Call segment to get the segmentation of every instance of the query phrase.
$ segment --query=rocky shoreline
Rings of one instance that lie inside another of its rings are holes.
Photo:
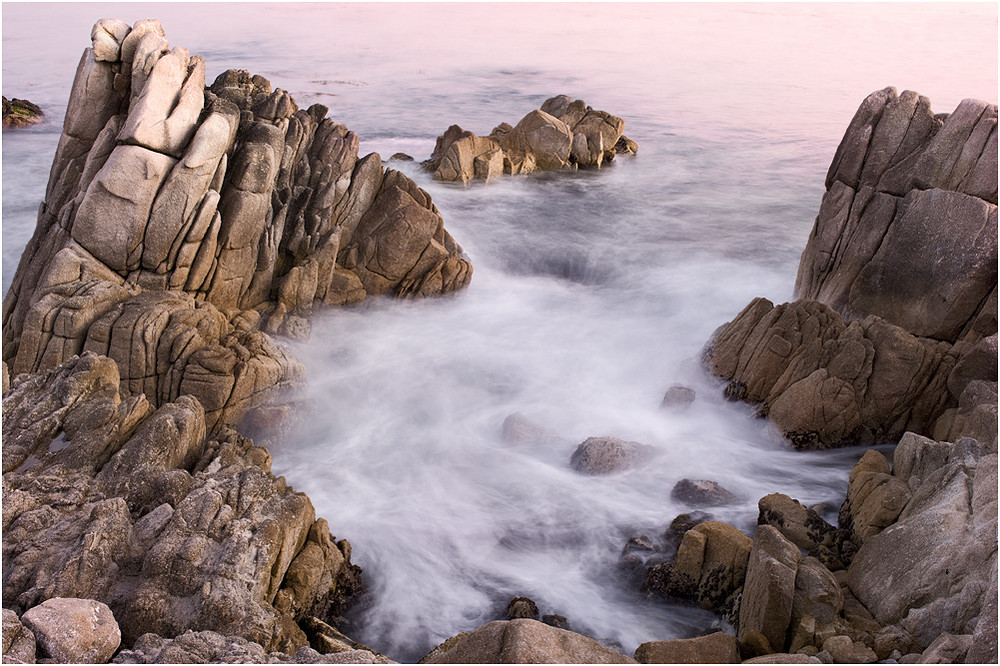
[[[337,539],[306,497],[270,473],[270,454],[240,433],[242,423],[282,420],[274,400],[303,377],[305,368],[270,336],[305,337],[312,310],[381,294],[402,298],[445,294],[467,286],[473,269],[426,192],[375,154],[359,158],[357,137],[318,105],[300,111],[290,96],[261,77],[230,69],[206,87],[202,58],[169,46],[158,21],[98,21],[79,67],[39,221],[3,306],[3,653],[5,662],[174,663],[392,663],[338,631],[341,615],[363,584],[348,541]],[[727,396],[752,403],[797,449],[898,442],[890,458],[872,449],[854,467],[837,525],[780,492],[760,498],[757,530],[750,536],[701,512],[678,517],[659,537],[637,536],[623,547],[622,565],[639,571],[650,596],[714,611],[731,631],[641,644],[632,657],[570,629],[565,617],[543,616],[528,598],[511,601],[505,618],[451,638],[427,655],[421,663],[941,663],[997,662],[997,107],[967,100],[952,114],[932,115],[927,98],[886,88],[865,99],[833,159],[822,207],[801,261],[794,302],[777,306],[758,298],[714,335],[705,350],[705,369],[725,383]],[[439,139],[434,177],[467,182],[545,162],[543,149],[510,142],[516,127],[488,139],[455,128]],[[521,120],[556,128],[569,149],[554,168],[602,165],[622,142],[623,121],[561,95]],[[650,446],[597,436],[581,443],[568,464],[582,474],[606,474],[655,460]],[[709,510],[733,497],[717,483],[686,480],[673,489],[686,502]],[[512,444],[555,436],[514,414],[503,425]],[[694,398],[689,389],[672,387],[663,407],[681,410]],[[458,178],[436,175],[448,163]]]

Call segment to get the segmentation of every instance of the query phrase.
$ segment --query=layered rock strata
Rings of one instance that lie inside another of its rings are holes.
[[[754,300],[738,317],[719,330],[705,352],[708,370],[726,381],[728,397],[754,403],[798,449],[894,442],[907,430],[954,441],[968,435],[988,443],[997,440],[997,106],[967,99],[951,114],[932,115],[928,100],[908,90],[899,96],[891,87],[869,95],[854,117],[837,151],[827,177],[827,190],[799,267],[795,294],[802,300],[776,306],[763,299]]]
[[[301,376],[302,367],[260,332],[307,335],[307,315],[318,305],[341,305],[379,294],[404,298],[448,293],[468,285],[473,270],[427,194],[402,173],[384,169],[377,154],[358,157],[358,136],[329,117],[321,104],[300,110],[288,93],[245,71],[227,70],[206,89],[204,60],[179,47],[170,48],[159,21],[143,20],[133,26],[106,18],[94,25],[92,43],[80,60],[36,230],[25,251],[3,306],[3,356],[14,374],[47,369],[85,350],[107,355],[118,363],[128,392],[162,404],[189,393],[204,403],[211,425],[231,422]]]
[[[454,124],[438,138],[432,155],[423,165],[438,180],[468,182],[472,180],[487,181],[502,174],[524,174],[540,171],[598,168],[614,159],[616,154],[635,154],[638,145],[623,135],[625,120],[586,105],[583,101],[561,95],[545,101],[540,108],[527,114],[514,127],[505,122],[495,128],[487,137],[481,137]]]
[[[317,519],[310,500],[270,473],[270,453],[225,427],[209,436],[204,407],[188,395],[156,407],[143,395],[129,397],[120,384],[117,365],[106,357],[86,353],[46,372],[18,376],[3,401],[3,605],[22,613],[58,596],[94,600],[110,607],[121,630],[122,645],[129,646],[148,631],[170,638],[189,630],[209,630],[255,642],[268,651],[293,652],[308,642],[300,623],[335,616],[360,582],[360,570],[350,563],[350,544],[333,539],[325,519]]]

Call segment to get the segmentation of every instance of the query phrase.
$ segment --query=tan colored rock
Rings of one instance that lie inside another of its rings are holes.
[[[514,128],[504,139],[502,146],[507,153],[532,155],[537,166],[543,170],[560,170],[570,168],[569,159],[573,141],[572,133],[566,124],[544,112],[536,110],[529,113],[517,123]]]
[[[808,664],[825,663],[816,657],[801,654],[775,653],[751,658],[743,661],[742,664]]]
[[[804,617],[811,617],[815,622],[829,623],[839,616],[844,607],[844,597],[840,585],[829,570],[815,557],[805,557],[800,561],[796,571],[790,625],[796,627]]]
[[[817,512],[786,495],[778,493],[773,493],[760,499],[758,503],[759,512],[758,525],[772,525],[785,537],[801,549],[812,552],[821,547],[836,549],[836,529],[822,518]]]
[[[121,44],[131,30],[131,26],[119,19],[99,19],[92,28],[91,37],[96,61],[117,62],[120,58]]]
[[[747,567],[746,580],[740,605],[739,632],[741,637],[750,631],[761,632],[774,649],[784,650],[786,636],[792,616],[796,587],[797,571],[801,557],[799,549],[774,528],[768,525],[761,525],[756,531]]]
[[[875,652],[863,644],[855,642],[846,636],[834,636],[824,641],[822,647],[823,651],[829,653],[833,659],[834,663],[851,664],[864,664],[873,663],[878,660]]]
[[[716,632],[711,634],[695,638],[647,642],[640,645],[635,651],[635,660],[640,663],[654,664],[665,663],[680,664],[703,663],[710,664],[740,663],[740,655],[738,643],[734,637],[722,632]]]
[[[39,651],[58,662],[69,663],[107,663],[117,650],[121,642],[121,634],[113,613],[106,604],[90,599],[52,598],[26,611],[22,616],[22,622],[33,632]]]
[[[649,570],[645,586],[669,597],[696,600],[703,609],[719,609],[733,593],[743,586],[747,570],[747,565],[753,541],[737,529],[727,524],[713,521],[707,521],[699,524],[684,534],[674,562],[654,566]]]
[[[11,610],[4,608],[2,612],[2,654],[4,663],[35,663],[36,655],[36,643],[35,638],[31,630],[24,626],[16,614]]]
[[[846,502],[851,516],[852,541],[859,547],[866,539],[894,523],[910,498],[910,492],[905,481],[890,475],[888,462],[883,455],[876,451],[870,449],[855,466],[850,475]]]
[[[585,636],[553,627],[531,619],[490,622],[467,634],[461,634],[445,642],[421,660],[420,663],[635,663],[635,661]]]
[[[626,441],[611,437],[591,437],[578,445],[570,459],[570,464],[573,469],[583,474],[594,475],[614,473],[630,469],[642,464],[655,455],[656,450],[652,447],[635,442]]]

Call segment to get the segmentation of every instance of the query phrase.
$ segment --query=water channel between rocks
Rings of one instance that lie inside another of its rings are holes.
[[[618,645],[629,654],[643,641],[694,635],[717,620],[710,614],[649,599],[617,567],[628,537],[661,534],[674,516],[691,508],[670,498],[679,479],[712,479],[737,494],[738,502],[712,511],[714,517],[752,531],[760,496],[781,491],[806,503],[839,506],[858,449],[813,454],[793,453],[742,405],[727,403],[700,365],[700,352],[713,332],[759,294],[778,302],[791,299],[795,270],[822,196],[826,169],[853,111],[868,92],[888,85],[919,90],[944,112],[965,96],[996,98],[996,63],[964,81],[953,75],[969,30],[996,31],[994,6],[992,29],[968,8],[947,13],[940,7],[867,13],[863,26],[857,8],[616,6],[533,7],[531,22],[498,7],[399,7],[391,15],[368,5],[255,5],[233,32],[206,29],[203,12],[227,13],[226,5],[70,6],[54,24],[31,6],[4,7],[5,94],[30,98],[49,110],[45,124],[3,137],[3,291],[34,225],[80,45],[76,39],[99,16],[159,17],[174,42],[206,57],[210,79],[230,66],[250,69],[290,92],[301,107],[320,101],[362,138],[362,153],[430,155],[435,137],[455,122],[482,135],[504,120],[513,123],[550,96],[564,92],[623,118],[640,152],[598,172],[511,178],[471,188],[434,182],[413,162],[392,162],[428,191],[476,268],[470,289],[447,298],[415,302],[376,300],[315,316],[310,341],[287,344],[309,369],[296,427],[271,446],[275,472],[308,494],[337,537],[350,540],[370,590],[345,631],[396,659],[414,661],[447,637],[500,617],[510,598],[529,595],[543,612],[566,616],[571,628]],[[606,435],[657,448],[655,460],[630,472],[598,477],[581,476],[569,467],[570,454],[585,437]],[[940,32],[923,59],[896,57],[876,38],[889,25],[903,42],[935,25]],[[511,446],[500,437],[504,418],[517,411],[555,433],[542,443]],[[674,383],[694,388],[698,397],[686,412],[660,410],[662,394]],[[24,53],[44,31],[70,35],[30,61]],[[494,29],[475,39],[460,27],[477,21]],[[628,28],[607,39],[608,21]]]

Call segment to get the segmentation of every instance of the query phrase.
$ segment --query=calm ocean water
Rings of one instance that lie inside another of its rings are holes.
[[[370,589],[346,631],[398,660],[416,660],[443,639],[498,617],[512,596],[530,596],[544,612],[565,615],[573,628],[631,651],[642,641],[688,636],[713,624],[713,616],[648,599],[626,581],[615,564],[628,536],[660,533],[684,507],[669,498],[679,478],[715,479],[742,498],[714,515],[750,531],[759,497],[779,490],[810,504],[841,501],[857,450],[808,455],[791,452],[742,406],[722,402],[717,385],[700,371],[698,355],[713,331],[759,294],[778,302],[790,299],[797,262],[818,209],[827,167],[848,122],[865,95],[888,84],[928,95],[937,112],[950,112],[963,97],[997,100],[997,8],[995,4],[402,4],[3,4],[3,93],[42,104],[48,119],[40,126],[3,134],[3,291],[7,289],[35,222],[77,61],[97,17],[160,18],[171,42],[206,57],[210,79],[230,67],[250,69],[290,92],[301,107],[320,101],[362,138],[362,151],[429,157],[435,138],[453,122],[484,135],[502,121],[513,123],[553,94],[568,94],[624,118],[640,153],[599,172],[518,178],[467,187],[437,183],[411,165],[400,166],[430,193],[476,268],[471,289],[451,298],[413,303],[379,301],[318,315],[309,342],[290,345],[310,369],[302,400],[311,407],[302,425],[272,448],[275,472],[309,495],[338,537],[350,539]],[[601,434],[652,444],[662,452],[654,465],[610,477],[579,477],[567,465],[576,443]],[[560,436],[542,445],[509,448],[499,438],[502,421],[520,411]],[[669,415],[657,409],[663,392],[675,382],[695,388],[699,397],[687,412]]]

